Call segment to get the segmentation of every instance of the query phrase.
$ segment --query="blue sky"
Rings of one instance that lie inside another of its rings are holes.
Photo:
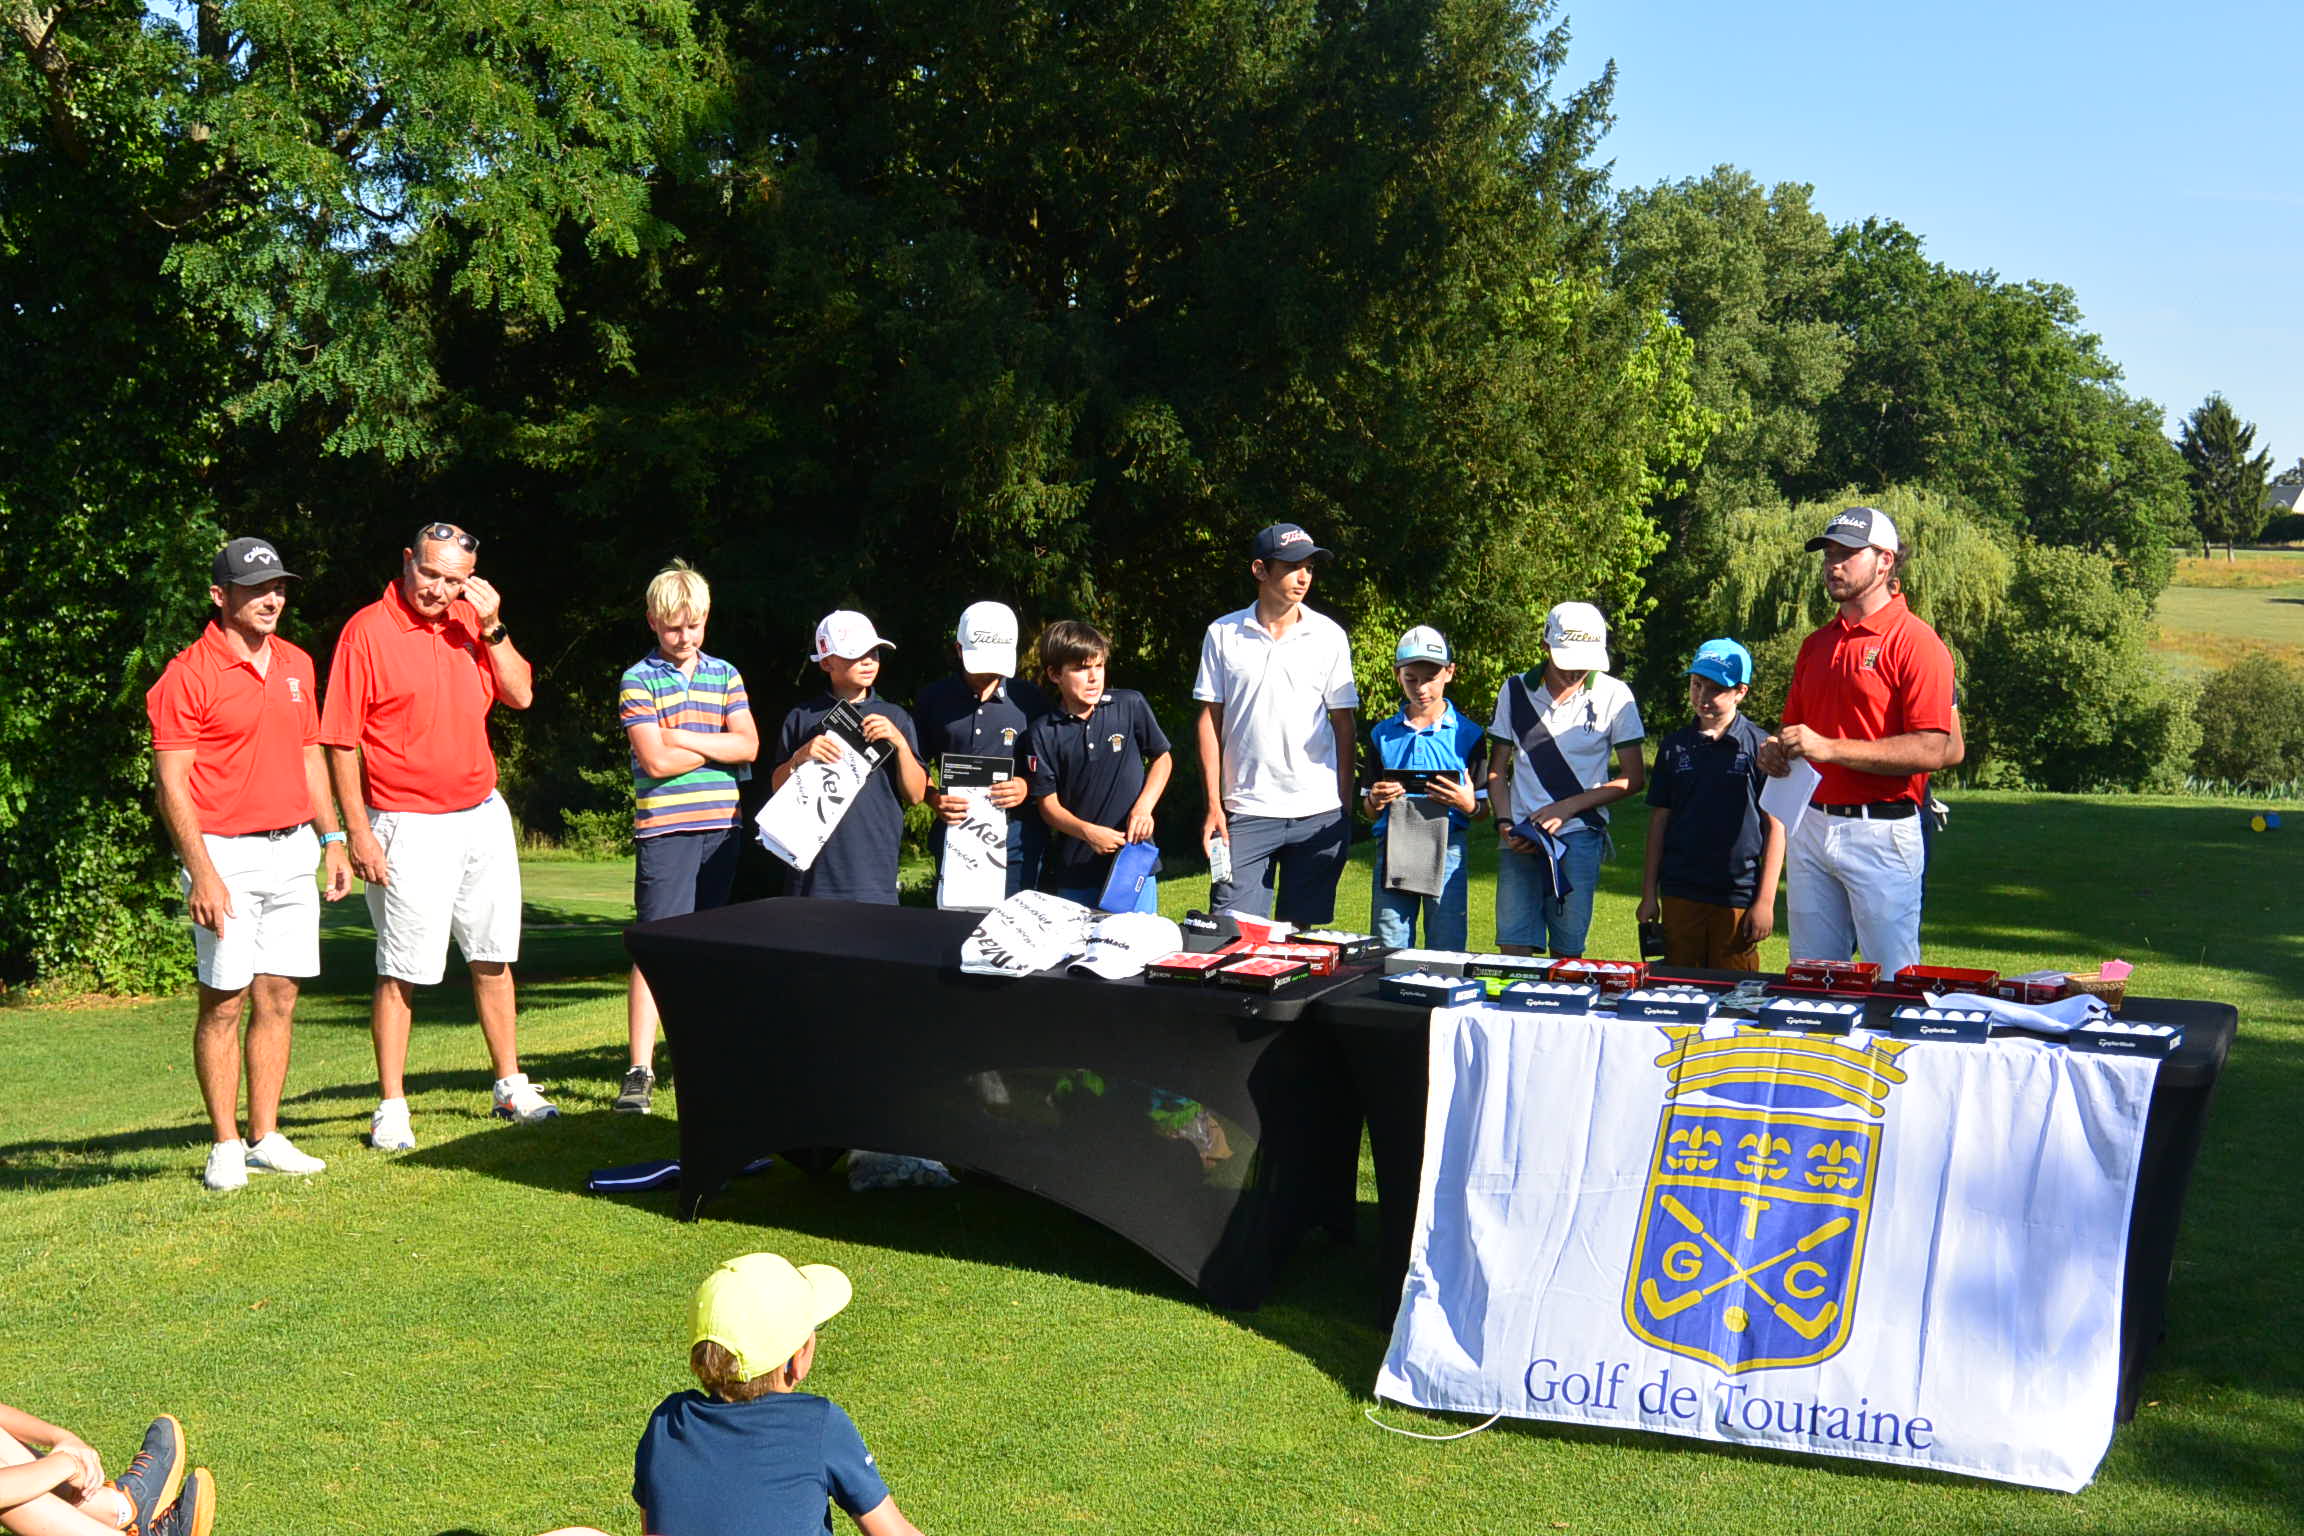
[[[2222,391],[2284,468],[2304,455],[2304,87],[2304,4],[2206,0],[2183,6],[2031,0],[1941,0],[1927,6],[1768,0],[1754,6],[1672,0],[1566,0],[1560,11],[1574,37],[1562,89],[1617,61],[1616,125],[1599,148],[1620,188],[1701,175],[1717,164],[1739,165],[1764,183],[1809,182],[1815,207],[1836,224],[1882,214],[1916,231],[1935,259],[1958,268],[2067,284],[2133,393],[2155,400],[2175,424],[2212,390]]]

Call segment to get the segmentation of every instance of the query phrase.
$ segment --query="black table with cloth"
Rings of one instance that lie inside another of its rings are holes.
[[[2161,1063],[2148,1113],[2128,1243],[2122,1313],[2119,1418],[2133,1417],[2143,1359],[2162,1335],[2177,1226],[2211,1097],[2238,1027],[2237,1010],[2226,1004],[2136,997],[2124,1002],[2123,1019],[2180,1026],[2185,1032],[2181,1046]],[[1428,1009],[1392,1003],[1377,996],[1373,979],[1327,994],[1316,1011],[1335,1036],[1365,1120],[1378,1190],[1385,1274],[1394,1299],[1409,1262],[1420,1186],[1428,1081]],[[1733,973],[1656,967],[1652,978],[1740,979]],[[1881,1029],[1894,1002],[1876,997],[1867,1003],[1867,1024]]]
[[[1047,973],[1006,980],[961,972],[960,944],[980,918],[971,913],[800,899],[754,901],[631,928],[626,943],[658,1002],[678,1081],[681,1215],[690,1219],[744,1164],[765,1153],[847,1146],[928,1157],[983,1172],[1076,1210],[1141,1246],[1223,1307],[1255,1307],[1268,1293],[1276,1267],[1307,1230],[1350,1235],[1360,1139],[1359,1104],[1328,1031],[1302,1017],[1314,998],[1367,972],[1297,983],[1276,994]],[[1226,1125],[1231,1154],[1208,1167],[1190,1142],[1164,1134],[1149,1113],[1182,1097],[1202,1104]]]

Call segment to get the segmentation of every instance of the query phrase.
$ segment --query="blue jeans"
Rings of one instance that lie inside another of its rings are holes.
[[[1465,867],[1466,829],[1457,827],[1449,832],[1443,870],[1442,891],[1436,898],[1385,889],[1386,857],[1382,840],[1377,843],[1371,898],[1374,934],[1379,942],[1391,948],[1413,947],[1419,910],[1423,915],[1427,947],[1463,951],[1468,941],[1468,875]]]
[[[1060,888],[1054,893],[1062,899],[1072,901],[1095,910],[1105,887],[1100,884],[1083,887]],[[1158,909],[1157,878],[1147,878],[1138,894],[1137,904],[1130,910],[1156,913]]]
[[[1350,824],[1343,808],[1302,817],[1286,818],[1242,814],[1227,817],[1234,878],[1229,884],[1211,885],[1210,912],[1238,909],[1259,916],[1274,916],[1303,927],[1324,924],[1333,919],[1335,890],[1349,853]]]
[[[1497,943],[1563,956],[1580,956],[1584,952],[1600,868],[1609,848],[1606,834],[1582,829],[1566,835],[1562,865],[1572,890],[1565,901],[1547,900],[1541,854],[1500,849],[1496,899]]]

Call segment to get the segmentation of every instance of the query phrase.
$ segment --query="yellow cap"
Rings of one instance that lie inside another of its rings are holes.
[[[778,1368],[799,1351],[814,1330],[845,1307],[853,1296],[852,1282],[837,1268],[820,1264],[797,1267],[775,1253],[753,1253],[723,1263],[699,1287],[692,1306],[691,1346],[708,1340],[719,1343],[733,1355],[740,1378],[748,1380]]]

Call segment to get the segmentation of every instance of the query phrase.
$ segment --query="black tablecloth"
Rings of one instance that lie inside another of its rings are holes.
[[[989,1173],[1090,1216],[1159,1258],[1220,1306],[1255,1307],[1296,1238],[1315,1226],[1350,1235],[1360,1135],[1357,1103],[1329,1031],[1299,1019],[1313,999],[1368,972],[1300,983],[1270,995],[1051,974],[1004,980],[961,973],[957,955],[975,914],[800,899],[755,901],[631,928],[626,942],[658,1001],[678,1081],[682,1216],[691,1218],[746,1162],[766,1152],[852,1146],[927,1157]],[[1192,1143],[1164,1133],[1153,1112],[1177,1120],[1179,1099],[1198,1101],[1223,1126],[1230,1154],[1207,1165]]]
[[[2133,1417],[2143,1360],[2164,1332],[2167,1290],[2181,1210],[2215,1083],[2238,1029],[2237,1011],[2227,1004],[2131,997],[2122,1008],[2125,1019],[2183,1027],[2184,1043],[2161,1064],[2149,1110],[2129,1238],[2122,1318],[2119,1417]],[[1394,1300],[1408,1265],[1421,1177],[1428,1071],[1427,1047],[1429,1010],[1388,1002],[1377,996],[1373,978],[1323,997],[1317,1015],[1335,1032],[1366,1122],[1379,1196],[1385,1274]],[[1867,1004],[1869,1022],[1882,1026],[1892,1002],[1878,998]],[[1655,977],[1724,977],[1731,973],[1653,969]]]

